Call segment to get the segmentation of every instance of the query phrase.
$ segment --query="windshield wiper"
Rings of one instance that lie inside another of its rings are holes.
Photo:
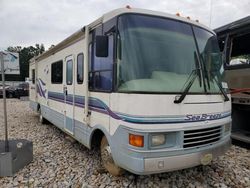
[[[208,71],[206,67],[205,61],[202,55],[200,54],[199,53],[200,58],[202,61],[202,63],[204,71],[204,77],[207,81],[207,85],[209,90],[210,90],[210,84],[209,80]]]
[[[198,57],[196,51],[194,51],[194,57],[196,69],[200,71],[198,73],[197,71],[197,73],[199,77],[199,82],[200,88],[202,85],[202,78],[201,80],[202,76],[202,72],[201,71],[202,71],[200,65]]]
[[[196,69],[194,69],[188,78],[184,85],[185,86],[187,82],[188,82],[188,83],[184,90],[180,96],[176,96],[176,97],[174,101],[174,103],[178,103],[177,104],[182,102],[186,96],[189,90],[193,84],[195,80],[197,77],[198,75],[199,80],[199,84],[201,88],[202,86],[202,74],[199,61],[197,55],[196,51],[194,51],[194,57]],[[189,82],[187,81],[190,80]],[[190,79],[191,77],[191,81]],[[197,74],[194,74],[195,73]]]
[[[199,69],[195,69],[195,71],[194,69],[190,75],[187,80],[190,80],[184,90],[180,96],[176,96],[174,102],[174,103],[178,103],[177,104],[182,102],[186,96],[189,90],[193,84],[197,76],[198,76],[197,71]],[[191,77],[191,81],[190,79]]]

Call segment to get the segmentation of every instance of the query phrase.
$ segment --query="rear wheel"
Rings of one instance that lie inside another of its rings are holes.
[[[111,149],[107,139],[105,136],[103,136],[101,142],[101,149],[100,147],[101,153],[101,157],[103,165],[108,172],[114,176],[118,176],[122,174],[123,174],[124,170],[115,164],[113,158],[112,159]]]

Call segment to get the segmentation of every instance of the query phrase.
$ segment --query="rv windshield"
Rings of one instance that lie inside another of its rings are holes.
[[[219,92],[219,88],[213,78],[216,76],[218,83],[222,73],[221,66],[222,64],[220,58],[214,58],[219,56],[218,50],[213,48],[218,44],[215,40],[209,40],[215,36],[203,29],[197,27],[193,27],[194,33],[191,25],[177,21],[163,18],[140,15],[127,14],[119,17],[118,22],[117,49],[117,76],[118,92],[133,92],[138,93],[143,92],[148,93],[182,93],[188,81],[193,72],[198,69],[197,64],[197,53],[201,63],[206,66],[202,66],[202,74],[197,75],[189,91],[189,93]],[[197,40],[198,50],[195,43],[194,34],[197,35]]]

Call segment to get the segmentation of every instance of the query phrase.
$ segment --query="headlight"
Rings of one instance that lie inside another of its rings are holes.
[[[166,138],[164,134],[160,134],[156,135],[152,135],[151,139],[153,140],[151,140],[152,146],[157,146],[165,144]]]
[[[227,133],[231,131],[231,122],[224,125],[224,133]]]

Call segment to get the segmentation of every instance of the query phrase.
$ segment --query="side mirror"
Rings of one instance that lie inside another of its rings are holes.
[[[108,57],[108,50],[109,46],[108,43],[108,36],[96,36],[96,49],[95,54],[96,52],[96,57]]]

